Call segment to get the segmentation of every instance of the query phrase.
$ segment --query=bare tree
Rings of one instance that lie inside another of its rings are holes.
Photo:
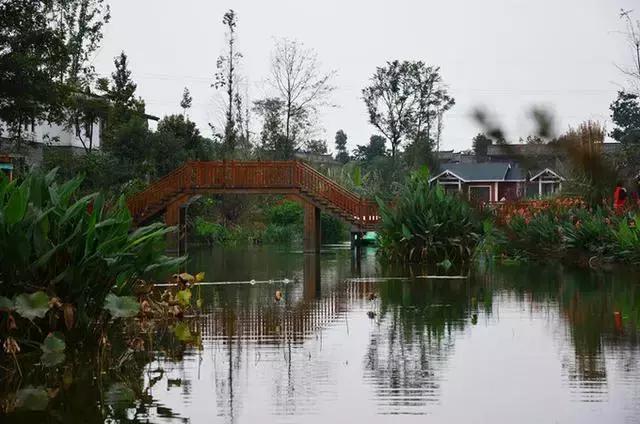
[[[331,83],[336,71],[321,72],[321,65],[314,50],[305,48],[301,42],[283,39],[276,43],[272,56],[271,73],[268,83],[278,92],[278,96],[284,101],[284,135],[287,144],[295,143],[294,138],[296,134],[292,129],[292,122],[313,117],[316,113],[319,107],[328,105],[328,97],[335,88]]]
[[[618,66],[621,72],[631,79],[636,90],[640,92],[640,20],[634,21],[631,15],[632,11],[621,9],[620,17],[625,21],[626,27],[624,34],[626,36],[630,49],[632,55],[631,66],[627,67]]]

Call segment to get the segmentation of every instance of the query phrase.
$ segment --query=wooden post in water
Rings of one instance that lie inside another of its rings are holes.
[[[321,237],[321,230],[320,209],[311,203],[305,202],[304,207],[304,253],[320,253]]]

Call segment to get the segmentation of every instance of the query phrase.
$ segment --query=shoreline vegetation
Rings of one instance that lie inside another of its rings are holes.
[[[491,261],[507,263],[546,261],[550,260],[583,267],[600,268],[615,264],[640,266],[640,230],[637,225],[640,216],[637,205],[631,204],[621,211],[602,205],[591,206],[579,198],[559,196],[541,200],[507,203],[500,205],[477,208],[455,195],[445,194],[441,186],[429,184],[429,171],[425,168],[410,175],[394,206],[379,200],[382,222],[379,234],[379,255],[384,260],[403,263],[426,263],[447,269],[454,265],[464,265],[474,261]]]
[[[191,291],[205,275],[173,274],[186,262],[184,257],[169,257],[165,255],[165,236],[175,229],[158,223],[135,229],[123,196],[110,205],[100,193],[83,196],[77,193],[83,179],[79,177],[58,184],[55,170],[46,174],[35,172],[11,182],[0,176],[0,249],[2,256],[0,263],[0,336],[5,364],[2,373],[2,379],[20,378],[23,373],[19,358],[32,358],[45,368],[55,370],[69,357],[92,352],[99,358],[109,351],[114,336],[128,347],[130,353],[143,350],[151,341],[150,334],[161,327],[183,342],[198,342],[188,334],[184,317],[197,311],[201,305],[199,290]],[[153,280],[171,274],[170,287],[162,293],[154,287]],[[113,328],[124,328],[124,338],[113,333]]]

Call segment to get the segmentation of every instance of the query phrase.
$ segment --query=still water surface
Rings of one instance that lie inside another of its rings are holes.
[[[153,422],[230,423],[272,422],[277,423],[403,422],[460,423],[602,423],[640,422],[640,350],[638,340],[638,314],[640,287],[634,275],[573,273],[554,268],[513,267],[476,272],[469,280],[375,279],[382,276],[395,277],[400,273],[381,270],[372,251],[365,251],[358,262],[347,247],[327,248],[317,261],[313,256],[266,247],[224,251],[200,250],[192,253],[192,270],[203,270],[216,281],[258,281],[254,284],[213,285],[204,289],[206,316],[202,324],[202,349],[187,349],[180,360],[160,358],[148,365],[148,371],[162,369],[165,374],[150,393],[159,409],[150,407],[146,418]],[[274,291],[282,290],[283,300],[274,301]]]
[[[640,423],[640,287],[636,273],[576,273],[554,267],[507,267],[475,270],[467,280],[393,279],[423,270],[394,271],[381,268],[372,249],[363,251],[359,261],[347,246],[331,246],[318,257],[272,247],[192,250],[189,270],[206,272],[208,281],[241,283],[201,286],[204,316],[190,324],[202,341],[190,347],[164,342],[169,336],[157,333],[153,342],[157,350],[134,366],[126,365],[97,377],[80,359],[63,370],[63,387],[48,414],[17,414],[7,422],[34,423],[44,422],[85,423],[111,422],[162,423],[426,423]],[[21,386],[45,384],[32,378]],[[277,290],[282,291],[282,301],[273,299]]]

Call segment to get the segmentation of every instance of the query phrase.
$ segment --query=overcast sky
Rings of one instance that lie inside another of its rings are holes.
[[[275,39],[285,37],[298,40],[316,50],[326,70],[337,70],[332,101],[339,107],[324,111],[320,123],[331,149],[336,130],[342,129],[349,135],[349,147],[365,143],[375,130],[368,122],[360,92],[376,68],[393,59],[422,60],[431,65],[440,66],[442,75],[456,101],[456,106],[446,115],[442,149],[468,149],[479,128],[468,115],[475,106],[486,106],[503,124],[512,139],[527,135],[531,127],[527,112],[535,105],[545,105],[555,112],[558,132],[588,119],[605,122],[611,127],[608,108],[624,79],[615,66],[629,60],[618,10],[637,7],[636,18],[640,18],[640,4],[633,0],[294,0],[107,0],[112,6],[112,20],[106,28],[104,40],[94,62],[98,74],[109,74],[113,69],[113,59],[122,49],[128,54],[139,95],[146,101],[148,113],[159,116],[180,112],[179,103],[185,85],[191,90],[194,100],[190,115],[206,135],[211,135],[207,123],[220,121],[212,83],[217,58],[224,47],[224,27],[221,22],[224,12],[232,7],[237,13],[239,47],[244,56],[242,72],[249,82],[250,95],[254,100],[267,94],[264,81],[269,71],[270,55]]]

